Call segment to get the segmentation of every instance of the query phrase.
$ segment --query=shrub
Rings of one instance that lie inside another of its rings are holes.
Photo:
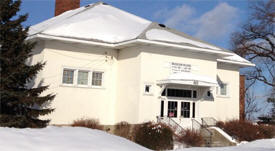
[[[246,121],[232,120],[231,121],[225,122],[218,122],[217,126],[221,128],[230,135],[239,140],[240,141],[252,141],[257,139],[270,138],[274,137],[274,130],[275,130],[273,126],[267,126],[254,124],[250,122]]]
[[[265,139],[266,138],[271,138],[275,137],[275,126],[271,125],[262,124],[258,126],[260,133],[262,133]]]
[[[82,119],[75,120],[71,126],[76,127],[84,127],[94,129],[103,130],[103,126],[101,124],[100,126],[99,120],[90,118],[91,119],[80,118]]]
[[[201,132],[193,130],[187,129],[185,130],[184,130],[179,133],[178,140],[180,142],[184,142],[187,146],[188,147],[192,146],[193,147],[198,147],[202,145],[203,143],[203,138],[200,133]]]
[[[120,122],[115,125],[114,134],[128,139],[131,139],[131,132],[130,134],[131,127],[129,123],[122,121],[124,122]]]
[[[163,124],[148,122],[146,123],[145,123],[135,126],[133,133],[134,137],[134,141],[139,144],[150,149],[155,150],[164,150],[173,149],[173,133],[172,129],[167,126]]]
[[[225,123],[221,121],[217,121],[219,122],[216,122],[216,126],[222,128],[224,128],[224,125]]]

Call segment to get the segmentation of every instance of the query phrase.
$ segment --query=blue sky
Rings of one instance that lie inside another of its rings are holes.
[[[126,11],[147,19],[150,20],[161,23],[174,28],[203,40],[224,48],[230,48],[230,41],[229,41],[231,33],[237,29],[242,23],[242,21],[247,20],[248,3],[247,0],[176,0],[105,0],[104,2]],[[29,13],[29,17],[25,25],[33,25],[50,18],[54,16],[55,0],[21,0],[23,1],[20,13]],[[81,0],[81,6],[96,2],[95,0]]]

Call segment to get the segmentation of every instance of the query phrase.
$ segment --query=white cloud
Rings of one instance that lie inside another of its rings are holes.
[[[175,27],[180,26],[182,22],[188,21],[188,20],[195,12],[194,8],[191,7],[187,5],[183,4],[182,6],[179,6],[170,10],[168,9],[164,9],[157,12],[154,15],[155,18],[163,18],[165,19],[164,24],[165,24],[171,27]]]
[[[219,39],[231,33],[237,23],[238,14],[239,10],[236,8],[226,3],[220,3],[211,10],[199,16],[195,17],[196,13],[199,13],[194,8],[188,5],[184,4],[182,6],[171,9],[164,9],[155,13],[154,16],[156,18],[164,19],[164,24],[170,27],[176,28],[184,32],[192,33],[192,35],[201,39],[208,40],[214,40]]]
[[[195,35],[196,37],[204,39],[208,39],[219,38],[224,36],[230,33],[236,24],[236,20],[238,16],[238,9],[229,5],[230,4],[224,3],[220,3],[213,9],[209,11],[202,15],[199,19],[195,20],[194,19],[194,23],[198,25],[198,29]]]

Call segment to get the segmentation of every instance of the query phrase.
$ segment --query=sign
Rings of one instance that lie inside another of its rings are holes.
[[[198,85],[198,80],[194,80],[193,83],[194,85]]]
[[[187,64],[179,63],[171,62],[171,68],[172,74],[186,72],[190,72],[191,70],[191,64]]]
[[[173,112],[169,112],[169,117],[174,117],[174,113]]]

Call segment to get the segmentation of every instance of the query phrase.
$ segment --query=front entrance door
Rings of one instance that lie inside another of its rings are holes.
[[[179,102],[173,101],[168,101],[168,117],[177,117],[177,103]]]
[[[186,118],[190,118],[190,102],[181,102],[181,117]]]

